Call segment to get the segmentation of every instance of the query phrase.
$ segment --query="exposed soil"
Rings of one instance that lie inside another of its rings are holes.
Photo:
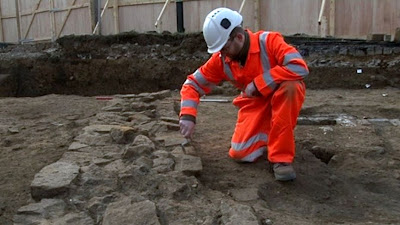
[[[195,141],[201,150],[200,154],[205,165],[201,178],[204,185],[221,192],[228,193],[235,189],[252,188],[257,188],[260,198],[265,201],[259,204],[266,204],[271,211],[261,211],[260,215],[266,215],[277,224],[385,224],[399,224],[400,218],[399,197],[400,189],[399,126],[394,126],[384,122],[377,124],[353,126],[349,124],[335,125],[298,125],[296,129],[297,151],[294,166],[299,176],[295,182],[284,183],[274,182],[265,160],[261,160],[254,164],[238,164],[229,159],[227,155],[227,150],[230,146],[230,138],[234,127],[236,116],[236,110],[231,104],[211,103],[205,103],[201,106]],[[308,90],[307,99],[303,107],[302,116],[319,115],[337,115],[342,114],[359,119],[368,118],[400,118],[399,98],[400,90],[390,88],[375,90]],[[389,94],[384,98],[382,94]]]
[[[193,143],[202,159],[203,169],[199,179],[204,187],[230,195],[238,189],[257,189],[258,199],[248,203],[259,216],[260,224],[266,224],[268,219],[274,224],[400,224],[400,57],[398,53],[365,55],[339,54],[337,47],[352,49],[377,47],[397,49],[398,45],[383,43],[368,43],[335,41],[315,42],[306,39],[293,38],[289,40],[301,50],[310,66],[311,73],[306,81],[308,89],[306,99],[296,131],[297,151],[294,166],[299,177],[294,182],[282,183],[274,181],[265,159],[253,164],[238,164],[230,160],[227,154],[236,119],[237,110],[232,104],[203,102],[200,107],[197,126]],[[162,34],[124,34],[117,36],[99,37],[95,36],[65,37],[51,44],[8,46],[1,51],[0,62],[0,101],[0,224],[12,224],[12,218],[18,208],[26,204],[30,198],[30,184],[34,176],[41,168],[58,160],[88,121],[105,105],[105,101],[97,100],[92,96],[159,91],[165,89],[179,89],[187,74],[193,71],[208,58],[201,34],[180,35]],[[210,98],[232,98],[236,91],[224,83],[215,90]],[[336,123],[320,122],[316,125],[306,125],[307,118],[317,116],[333,118]],[[362,73],[356,73],[357,69],[362,69]]]

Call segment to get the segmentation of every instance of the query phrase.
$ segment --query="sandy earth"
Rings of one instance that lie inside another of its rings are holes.
[[[318,114],[338,118],[349,118],[349,121],[334,125],[300,125],[296,127],[297,153],[294,165],[298,175],[297,181],[286,183],[275,182],[265,160],[260,160],[254,164],[238,164],[230,160],[227,155],[236,118],[236,109],[232,104],[203,102],[200,107],[198,122],[193,143],[202,159],[204,169],[199,178],[203,185],[214,190],[229,194],[237,189],[254,188],[258,189],[258,194],[270,211],[264,212],[274,224],[307,224],[311,221],[316,224],[324,223],[365,224],[399,224],[400,218],[400,124],[390,123],[396,120],[378,120],[369,124],[367,119],[400,119],[400,90],[393,88],[379,89],[347,90],[308,90],[306,100],[301,114],[302,118]],[[0,224],[10,224],[15,210],[27,203],[30,193],[29,186],[34,176],[42,167],[58,160],[82,127],[87,125],[88,119],[101,109],[106,103],[95,98],[64,95],[48,95],[34,98],[0,98],[1,137],[0,190]],[[222,98],[233,99],[229,96],[212,96],[208,98]]]
[[[88,118],[96,114],[105,103],[88,97],[48,95],[47,96],[32,98],[2,98],[0,101],[0,130],[1,134],[0,141],[1,148],[0,155],[0,224],[12,224],[12,218],[17,209],[26,204],[30,197],[30,185],[34,176],[43,167],[57,161],[68,148],[74,138],[88,122]]]
[[[296,129],[297,153],[294,166],[297,171],[298,177],[295,182],[284,183],[274,182],[264,159],[255,164],[238,164],[228,159],[227,154],[230,138],[235,121],[236,110],[231,104],[211,103],[206,103],[201,106],[195,142],[200,146],[202,159],[205,165],[201,180],[208,187],[227,193],[233,189],[244,188],[258,188],[258,193],[262,199],[266,201],[271,211],[264,214],[273,215],[271,221],[281,221],[277,224],[309,224],[310,220],[318,224],[335,223],[358,224],[400,224],[400,181],[400,137],[399,133],[400,127],[385,123],[363,125],[359,123],[353,125],[345,123],[341,125],[298,125]],[[307,97],[301,116],[318,114],[329,115],[341,114],[353,117],[352,121],[365,118],[399,118],[400,114],[399,89],[389,89],[367,90],[308,90]],[[320,160],[326,161],[326,155],[335,156],[327,163]]]

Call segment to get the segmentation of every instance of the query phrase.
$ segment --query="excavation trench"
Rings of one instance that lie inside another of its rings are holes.
[[[100,221],[105,209],[113,203],[125,203],[133,210],[146,205],[162,225],[175,220],[183,224],[223,224],[227,216],[245,212],[255,216],[258,224],[271,221],[275,224],[327,224],[331,223],[374,224],[393,224],[400,220],[398,206],[400,204],[398,182],[400,178],[399,155],[399,144],[400,92],[399,44],[369,42],[354,40],[317,39],[305,37],[286,37],[289,42],[298,47],[310,67],[310,75],[306,78],[307,94],[296,131],[296,156],[294,164],[298,177],[296,181],[288,184],[276,182],[268,169],[266,159],[253,164],[236,164],[227,155],[236,120],[237,109],[229,102],[201,102],[194,137],[191,142],[204,168],[194,176],[181,177],[175,174],[152,177],[141,173],[155,169],[151,165],[169,166],[174,161],[171,157],[173,149],[135,160],[135,165],[113,158],[118,156],[123,144],[115,143],[87,148],[68,150],[72,142],[81,135],[85,127],[97,128],[99,124],[112,127],[116,124],[150,126],[165,114],[176,122],[179,105],[179,90],[186,77],[209,58],[201,34],[146,34],[128,33],[114,36],[70,36],[61,38],[55,43],[45,43],[34,45],[10,45],[0,50],[0,97],[0,142],[1,148],[0,223],[9,225],[20,207],[32,203],[30,186],[35,175],[44,167],[58,161],[62,157],[86,151],[77,181],[81,185],[73,186],[67,203],[90,214],[89,220]],[[172,97],[149,102],[147,94],[142,95],[143,102],[119,102],[115,94],[134,94],[166,90],[171,90]],[[215,88],[212,98],[229,100],[237,93],[228,82]],[[120,173],[117,183],[110,182],[118,178],[100,173],[103,169]],[[100,151],[93,165],[89,162],[95,150]],[[110,98],[117,102],[111,107],[105,106]],[[118,170],[121,165],[136,166],[142,166]],[[175,125],[169,133],[179,135]],[[142,114],[132,109],[147,108]],[[145,135],[153,138],[150,128]],[[165,161],[155,159],[165,155]],[[151,154],[144,147],[143,154]],[[109,98],[93,98],[99,95]],[[120,131],[128,129],[124,125]],[[119,135],[114,129],[114,137]]]
[[[179,89],[187,76],[206,61],[210,55],[206,53],[206,47],[201,33],[193,34],[150,34],[127,33],[126,34],[107,36],[66,36],[53,43],[45,43],[33,45],[9,45],[0,50],[0,96],[12,96],[16,97],[31,96],[39,96],[49,94],[71,94],[89,96],[100,95],[151,92],[168,89],[172,90]],[[400,44],[347,40],[319,39],[304,37],[286,37],[287,41],[298,48],[310,67],[310,75],[306,79],[307,87],[313,89],[340,88],[351,89],[380,88],[388,86],[400,87],[400,61],[399,57],[400,49]],[[232,93],[229,87],[224,87],[219,93]]]

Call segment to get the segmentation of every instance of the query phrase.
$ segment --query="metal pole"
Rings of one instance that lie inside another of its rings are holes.
[[[325,7],[326,0],[322,0],[322,2],[319,16],[318,21],[319,24],[321,24],[322,14],[323,16],[323,11]]]
[[[170,0],[166,0],[166,1],[157,19],[155,23],[155,27],[158,28],[158,26],[160,23],[161,18],[165,10],[167,5],[169,4]]]
[[[210,99],[200,98],[200,102],[214,102],[227,103],[231,101],[227,99]]]
[[[246,0],[243,0],[240,7],[239,12],[240,14],[246,2]]]
[[[99,34],[101,34],[101,29],[100,31],[101,25],[101,20],[104,13],[108,6],[109,0],[107,0],[107,1],[101,13],[99,19],[98,17],[98,21],[94,30],[93,33],[94,34],[99,27]],[[98,0],[100,1],[102,0]]]
[[[98,28],[98,34],[101,34],[101,0],[98,0],[97,5],[97,21],[93,34],[95,33],[96,29],[97,26]]]

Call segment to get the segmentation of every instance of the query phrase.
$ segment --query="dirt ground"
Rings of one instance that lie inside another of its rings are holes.
[[[230,160],[227,155],[236,118],[236,109],[231,103],[217,103],[203,102],[200,108],[194,141],[194,145],[202,159],[204,169],[199,179],[205,187],[228,194],[233,190],[243,188],[257,188],[260,196],[268,205],[271,211],[265,213],[276,224],[306,224],[312,223],[369,224],[399,224],[400,218],[400,134],[400,125],[396,126],[386,121],[374,124],[364,124],[359,122],[355,125],[338,124],[334,125],[300,125],[296,128],[297,152],[294,166],[297,171],[298,177],[296,181],[287,183],[274,182],[266,162],[261,160],[254,164],[238,164]],[[30,192],[29,187],[34,175],[43,167],[58,160],[91,116],[95,115],[106,103],[91,97],[61,95],[48,95],[34,98],[0,98],[1,138],[0,186],[1,210],[0,224],[10,224],[15,210],[24,205],[29,199]],[[302,116],[319,115],[346,115],[354,121],[371,118],[400,119],[400,90],[393,88],[371,90],[308,90]]]
[[[297,154],[294,164],[298,177],[294,182],[282,183],[274,181],[265,159],[253,164],[238,164],[230,160],[227,155],[236,119],[237,109],[230,103],[202,102],[199,108],[198,121],[193,142],[203,163],[203,171],[198,179],[205,187],[231,195],[236,189],[255,188],[261,201],[253,206],[258,215],[268,215],[262,218],[263,224],[298,224],[400,224],[400,108],[399,69],[386,69],[387,65],[365,70],[365,79],[349,75],[358,67],[338,68],[334,66],[325,68],[314,66],[310,75],[309,88],[296,131]],[[8,90],[3,89],[3,96],[23,96],[30,95],[38,97],[0,97],[0,224],[12,224],[12,218],[18,208],[30,201],[30,184],[34,176],[41,168],[58,160],[88,121],[107,103],[93,97],[99,94],[115,94],[110,90],[116,90],[121,93],[142,92],[163,69],[166,74],[149,90],[176,89],[181,85],[186,74],[204,61],[204,46],[181,53],[186,44],[168,36],[171,42],[170,47],[163,45],[156,51],[150,50],[155,45],[139,51],[136,44],[111,44],[103,40],[102,44],[109,46],[111,50],[96,48],[90,54],[92,65],[85,57],[89,55],[81,45],[64,40],[61,46],[72,46],[79,54],[64,50],[60,54],[66,57],[66,66],[59,66],[60,59],[50,54],[49,58],[37,57],[38,63],[33,59],[21,58],[8,64],[1,57],[0,69],[18,77],[18,85],[7,85]],[[153,63],[154,72],[138,67],[142,61],[136,60],[134,65],[124,57],[143,57],[131,53],[136,51],[159,55],[148,56],[145,67]],[[131,83],[135,91],[128,88],[131,77],[118,72],[127,70],[136,75],[141,75],[144,80]],[[36,75],[51,74],[56,70],[56,79],[49,78],[53,85],[43,85]],[[29,71],[36,76],[31,77],[31,89],[24,89],[28,84],[22,82]],[[111,83],[110,74],[120,74],[119,83]],[[329,118],[316,124],[310,124],[310,118]],[[233,99],[232,95],[210,95],[210,97]],[[173,65],[173,57],[181,59],[180,66]],[[102,78],[98,83],[91,80],[95,75]],[[167,55],[165,61],[160,61],[160,55]],[[85,45],[87,50],[92,43],[90,39]],[[18,71],[12,66],[25,66]],[[201,42],[197,35],[193,44]],[[342,55],[336,62],[346,61]],[[68,87],[77,94],[71,96]],[[106,66],[113,69],[102,72]],[[307,58],[309,63],[316,58]],[[0,84],[9,81],[0,79]],[[12,53],[20,51],[13,48]],[[109,60],[110,55],[115,58]],[[372,85],[369,89],[366,84]]]
[[[4,98],[0,99],[0,130],[1,134],[0,141],[1,148],[0,157],[0,224],[12,224],[12,219],[17,209],[26,204],[30,197],[30,185],[34,176],[43,167],[57,161],[68,148],[75,136],[77,136],[83,127],[88,124],[88,118],[94,115],[104,106],[104,102],[95,101],[95,98],[75,96],[47,95],[47,96],[32,98]]]
[[[235,123],[236,110],[231,104],[221,105],[221,103],[206,103],[201,106],[195,141],[201,150],[200,154],[205,165],[201,180],[206,186],[228,194],[232,189],[249,188],[258,188],[258,193],[271,210],[263,214],[274,215],[269,218],[282,224],[400,224],[400,141],[400,127],[385,122],[367,125],[358,123],[354,125],[347,124],[327,125],[298,125],[296,129],[297,153],[294,165],[299,178],[294,182],[284,183],[274,182],[265,161],[261,160],[255,164],[238,164],[227,158],[227,150],[230,146],[230,139]],[[400,90],[390,88],[374,90],[308,90],[306,100],[301,115],[344,115],[355,118],[351,121],[366,118],[400,118]]]

